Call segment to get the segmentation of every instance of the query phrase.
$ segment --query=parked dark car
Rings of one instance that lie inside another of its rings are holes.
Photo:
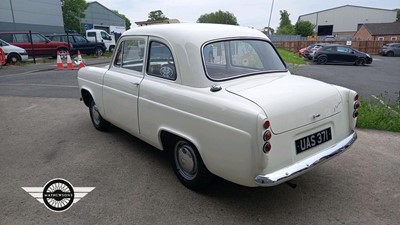
[[[391,57],[396,56],[400,56],[400,43],[389,43],[391,44],[387,44],[383,45],[381,49],[380,50],[380,54],[384,56],[389,56]]]
[[[308,47],[304,52],[304,57],[310,60],[312,60],[314,55],[317,50],[326,45],[329,45],[326,43],[315,43],[317,44],[313,44]]]
[[[51,41],[43,35],[39,33],[32,32],[32,39],[35,55],[57,57],[57,51],[61,52],[62,57],[66,56],[66,52],[72,48],[72,44],[70,45],[66,42],[61,42]],[[0,39],[4,40],[10,44],[20,47],[24,49],[28,52],[28,55],[33,55],[33,51],[32,46],[30,40],[29,32],[0,32]]]
[[[101,56],[106,50],[105,44],[100,42],[93,42],[89,41],[83,36],[79,34],[52,34],[54,35],[50,35],[46,36],[51,40],[54,41],[58,41],[67,42],[71,43],[73,47],[70,52],[72,54],[77,54],[78,49],[81,53],[86,54],[94,54],[98,56]]]
[[[323,47],[316,51],[313,60],[319,64],[336,63],[336,64],[351,63],[355,65],[363,65],[372,63],[372,58],[369,54],[361,52],[352,48],[348,46],[341,45],[337,45],[331,44],[333,45],[328,45]]]

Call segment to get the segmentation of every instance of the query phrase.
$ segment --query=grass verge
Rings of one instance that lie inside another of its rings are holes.
[[[280,48],[277,49],[282,58],[286,64],[299,64],[297,65],[305,64],[305,63],[304,59],[297,54],[293,52]]]
[[[397,100],[395,103],[391,103],[385,104],[384,101],[388,98],[384,97],[387,95],[379,95],[377,99],[373,98],[367,99],[361,99],[361,106],[359,110],[359,114],[357,123],[357,127],[364,128],[382,130],[397,132],[400,132],[400,94],[399,92]]]

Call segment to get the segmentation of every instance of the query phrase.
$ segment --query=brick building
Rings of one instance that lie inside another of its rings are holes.
[[[395,22],[393,23],[371,23],[363,24],[353,37],[353,40],[358,41],[366,41],[370,40],[379,41],[389,41],[396,42],[400,40],[400,22]]]

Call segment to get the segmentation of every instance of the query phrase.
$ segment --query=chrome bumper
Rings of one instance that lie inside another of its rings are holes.
[[[335,145],[329,148],[322,151],[317,154],[298,162],[290,166],[268,174],[256,176],[255,181],[260,186],[274,186],[292,179],[308,171],[314,167],[321,164],[326,161],[337,155],[338,155],[346,150],[354,143],[357,137],[355,130],[353,133]]]

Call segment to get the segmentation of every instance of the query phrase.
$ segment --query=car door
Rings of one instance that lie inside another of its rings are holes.
[[[81,36],[75,35],[74,36],[70,36],[74,38],[74,47],[75,45],[78,46],[74,48],[81,50],[81,53],[89,54],[93,52],[93,46],[90,45],[86,39]]]
[[[12,44],[22,48],[26,50],[30,56],[33,53],[32,48],[32,46],[30,42],[29,34],[25,33],[14,33],[12,39]]]
[[[355,62],[357,58],[356,54],[354,50],[348,47],[344,46],[338,46],[336,47],[338,54],[339,58],[338,56],[337,62]]]
[[[141,48],[145,48],[147,40],[147,37],[129,36],[122,39],[119,44],[117,52],[113,58],[113,62],[109,69],[104,76],[103,85],[103,105],[105,113],[105,118],[112,123],[125,130],[133,134],[139,134],[138,117],[138,98],[141,82],[143,78],[145,58]]]
[[[394,55],[396,56],[400,56],[400,44],[394,44],[393,47]]]
[[[46,38],[39,34],[32,34],[32,41],[34,46],[35,54],[42,55],[49,55],[53,54],[53,51],[55,51],[49,43],[49,42]]]

